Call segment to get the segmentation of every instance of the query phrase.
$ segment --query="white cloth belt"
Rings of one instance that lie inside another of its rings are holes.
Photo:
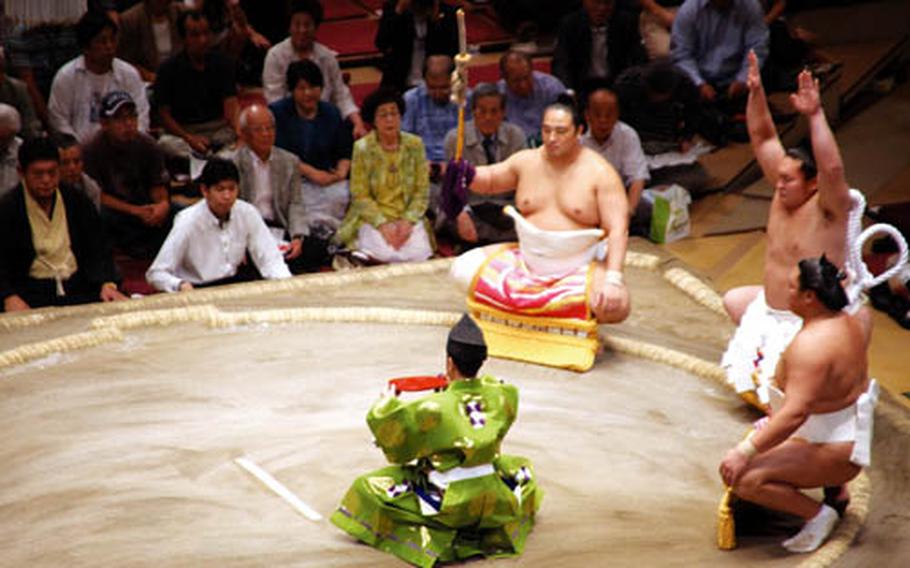
[[[478,466],[468,467],[455,467],[444,472],[440,472],[435,470],[430,471],[427,477],[430,482],[437,487],[444,490],[452,483],[459,481],[487,476],[496,473],[492,464],[483,464]]]
[[[723,356],[721,365],[727,372],[728,382],[733,385],[738,393],[756,390],[761,403],[768,403],[769,397],[767,386],[772,382],[779,358],[802,326],[802,319],[792,312],[770,308],[766,303],[764,291],[760,291],[754,300],[748,306]],[[758,384],[757,388],[752,376],[757,370]],[[761,360],[756,363],[761,351]]]
[[[506,206],[503,211],[514,219],[516,231],[522,256],[528,267],[534,274],[543,276],[569,273],[597,258],[605,256],[606,244],[604,231],[600,229],[558,230],[545,230],[537,227],[525,218],[512,206]]]
[[[874,410],[878,402],[880,389],[876,380],[872,378],[866,392],[861,395],[855,404],[856,408],[856,436],[850,461],[858,466],[867,467],[871,464],[871,451],[874,422]]]
[[[867,468],[871,462],[871,450],[874,420],[874,410],[878,401],[880,389],[876,379],[871,379],[866,391],[851,405],[833,412],[812,415],[791,435],[813,443],[854,442],[850,460],[853,464]],[[783,406],[784,394],[772,384],[769,389],[772,412],[778,411]]]

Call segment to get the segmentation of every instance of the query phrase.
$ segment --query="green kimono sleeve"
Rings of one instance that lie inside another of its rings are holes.
[[[406,403],[394,397],[384,395],[370,410],[367,417],[368,424],[376,439],[377,443],[383,451],[388,461],[392,463],[405,464],[415,459],[429,455],[433,451],[426,444],[426,433],[440,423],[442,410],[439,405],[428,399],[423,399]]]

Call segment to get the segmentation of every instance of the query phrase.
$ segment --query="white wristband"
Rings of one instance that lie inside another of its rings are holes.
[[[748,438],[743,440],[736,445],[736,450],[743,454],[747,459],[751,459],[753,457],[758,453],[757,449],[751,440],[751,436]]]
[[[624,284],[623,276],[622,272],[615,270],[607,270],[605,274],[604,283],[619,286],[623,286]]]

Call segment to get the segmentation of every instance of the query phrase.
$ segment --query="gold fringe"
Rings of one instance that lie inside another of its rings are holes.
[[[730,501],[733,495],[732,488],[727,487],[721,500],[718,510],[717,543],[718,548],[722,550],[731,550],[737,547],[735,528],[735,522],[733,512],[730,506]]]
[[[699,279],[684,269],[677,267],[668,270],[663,273],[663,277],[674,286],[679,289],[710,310],[721,315],[726,316],[726,312],[724,308],[722,298],[716,291]]]

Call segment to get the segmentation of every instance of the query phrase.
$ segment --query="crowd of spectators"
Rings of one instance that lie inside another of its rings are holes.
[[[452,100],[450,79],[459,42],[454,8],[442,0],[386,0],[374,42],[382,57],[380,86],[358,108],[333,51],[315,39],[325,14],[320,0],[291,0],[283,19],[267,4],[233,0],[41,1],[43,21],[34,14],[8,14],[0,54],[0,216],[19,235],[0,244],[0,289],[6,310],[79,301],[123,299],[111,253],[152,261],[146,280],[156,289],[170,292],[253,277],[278,278],[341,264],[415,261],[432,257],[440,240],[457,250],[516,238],[511,220],[501,212],[512,196],[470,196],[462,212],[449,216],[439,206],[438,185],[455,153],[459,108]],[[779,21],[785,1],[727,0],[580,0],[559,7],[551,72],[545,72],[524,49],[510,48],[499,58],[499,82],[477,84],[467,100],[463,158],[477,165],[492,164],[539,143],[543,108],[559,100],[574,99],[589,127],[581,143],[603,155],[621,174],[633,208],[632,233],[647,235],[647,208],[642,192],[651,179],[647,155],[686,151],[699,133],[717,145],[727,141],[711,112],[735,113],[743,101],[747,51],[753,50],[762,62],[769,54],[769,25]],[[194,178],[201,198],[191,206],[171,200],[172,190],[188,173]],[[506,23],[543,8],[530,1],[496,5]],[[260,103],[245,102],[239,84],[251,68],[258,70]]]

